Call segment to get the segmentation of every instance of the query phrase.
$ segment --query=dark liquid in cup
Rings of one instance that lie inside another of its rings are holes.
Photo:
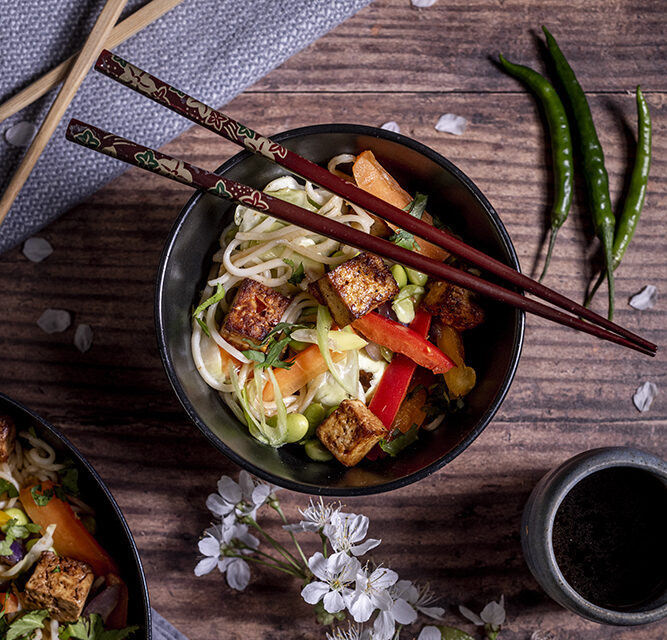
[[[565,579],[580,595],[590,602],[614,610],[630,609],[652,600],[667,586],[667,489],[661,481],[649,473],[632,467],[619,467],[595,472],[578,483],[565,497],[555,516],[552,541],[556,560]]]

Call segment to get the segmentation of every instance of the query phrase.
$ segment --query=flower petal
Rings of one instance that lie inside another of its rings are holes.
[[[329,586],[323,582],[316,581],[310,583],[303,588],[300,594],[306,603],[313,605],[317,604],[329,591]]]
[[[206,500],[206,507],[214,514],[222,517],[228,514],[232,508],[232,505],[226,501],[217,494],[210,494]]]
[[[324,596],[323,601],[323,605],[326,612],[333,613],[337,613],[345,608],[345,603],[343,597],[339,591],[330,591]]]
[[[378,567],[370,576],[370,580],[375,589],[384,590],[382,589],[387,589],[396,583],[398,579],[398,574],[394,571],[390,569],[382,567]]]
[[[271,492],[271,487],[266,484],[261,484],[254,488],[251,495],[252,503],[259,506],[264,504]]]
[[[220,545],[219,541],[212,537],[208,536],[198,541],[198,548],[201,553],[206,556],[213,557],[217,559],[220,554]]]
[[[442,620],[445,609],[442,607],[425,607],[421,606],[416,608],[423,614],[436,620]]]
[[[378,546],[381,542],[381,540],[375,539],[369,539],[361,544],[350,547],[350,552],[355,556],[362,556],[370,550]]]
[[[356,622],[366,622],[371,616],[375,608],[372,603],[370,598],[365,593],[357,591],[351,598],[350,602],[348,604],[348,609]]]
[[[417,613],[414,608],[403,599],[397,599],[389,612],[394,616],[395,620],[401,624],[412,624],[417,618]]]
[[[506,614],[504,607],[504,596],[501,596],[501,599],[499,603],[494,601],[489,602],[484,608],[480,614],[482,621],[494,626],[500,626],[505,622]]]
[[[417,639],[418,640],[442,640],[442,633],[437,627],[433,626],[424,626],[421,631]]]
[[[473,623],[478,626],[483,626],[484,622],[479,616],[463,605],[459,605],[459,610],[462,615]]]
[[[328,570],[328,562],[321,552],[317,552],[308,559],[308,565],[313,574],[318,578],[325,581],[329,578]]]
[[[209,573],[216,567],[217,563],[217,557],[206,557],[199,561],[195,567],[194,572],[196,576],[202,576]]]
[[[239,475],[239,486],[241,494],[241,499],[245,500],[249,502],[252,500],[252,494],[255,487],[255,484],[251,475],[246,471],[242,470]]]
[[[248,564],[243,560],[236,558],[230,562],[227,568],[226,576],[228,585],[235,590],[242,591],[247,587],[250,579],[250,570]]]
[[[389,611],[382,611],[377,617],[374,622],[373,629],[373,640],[390,640],[394,634],[395,624],[395,620]]]
[[[218,482],[217,488],[219,493],[225,501],[227,501],[232,506],[234,505],[242,499],[241,489],[237,483],[232,480],[229,476],[222,476]],[[243,470],[240,474],[244,474]]]

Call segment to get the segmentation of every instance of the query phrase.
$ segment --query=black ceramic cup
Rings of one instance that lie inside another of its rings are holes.
[[[488,320],[466,337],[466,359],[477,370],[477,386],[466,398],[466,409],[448,418],[445,426],[430,433],[421,433],[419,442],[395,458],[363,463],[349,470],[335,461],[327,463],[309,461],[299,446],[285,446],[275,450],[254,440],[221,400],[216,391],[206,385],[195,369],[190,351],[191,311],[203,288],[221,232],[230,222],[235,206],[208,194],[196,193],[184,207],[167,239],[157,275],[156,296],[156,324],[159,348],[169,380],[188,415],[214,446],[248,471],[268,481],[293,490],[322,495],[360,495],[392,490],[427,476],[459,455],[482,432],[499,408],[509,388],[518,363],[524,332],[524,312],[498,304],[488,303]],[[447,159],[416,141],[388,131],[356,125],[334,124],[297,129],[273,136],[285,146],[314,162],[324,164],[334,155],[371,150],[408,192],[428,194],[428,212],[444,221],[472,245],[518,270],[518,262],[511,241],[496,212],[476,186]],[[220,167],[218,174],[260,189],[287,170],[265,159],[243,151]]]
[[[128,625],[135,625],[140,628],[132,637],[138,640],[152,640],[149,596],[143,570],[136,545],[126,521],[117,503],[97,472],[69,440],[48,422],[21,404],[0,392],[0,414],[10,416],[14,422],[18,431],[34,429],[37,436],[53,447],[59,457],[73,461],[79,473],[78,482],[82,500],[94,508],[98,534],[96,538],[117,564],[120,570],[121,576],[127,585],[129,598],[128,617]]]
[[[592,621],[612,625],[636,625],[658,621],[667,615],[667,546],[665,542],[665,522],[667,511],[667,463],[654,455],[628,447],[607,447],[581,453],[546,474],[535,487],[525,507],[521,533],[524,556],[533,575],[549,596],[564,607]]]

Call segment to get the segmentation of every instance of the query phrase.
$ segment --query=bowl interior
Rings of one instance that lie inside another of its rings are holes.
[[[253,439],[216,394],[199,376],[192,361],[190,346],[190,312],[202,291],[221,230],[229,224],[235,206],[210,195],[198,193],[188,202],[169,235],[159,268],[156,292],[156,323],[160,350],[168,376],[180,400],[194,422],[216,447],[249,471],[271,482],[294,490],[323,495],[358,495],[394,489],[427,475],[457,456],[486,426],[504,398],[515,372],[521,348],[524,323],[522,311],[488,302],[488,320],[466,336],[466,360],[476,369],[478,384],[466,399],[466,408],[448,418],[446,424],[432,433],[421,432],[418,444],[397,456],[347,469],[336,463],[312,463],[299,447],[268,448]],[[518,269],[518,262],[509,237],[493,208],[469,179],[443,157],[415,141],[387,131],[354,125],[323,125],[294,130],[273,137],[288,148],[316,163],[324,164],[339,153],[358,153],[369,148],[409,193],[428,193],[428,210],[475,247]],[[226,162],[217,173],[260,189],[271,180],[288,172],[284,168],[244,151]]]
[[[116,502],[100,477],[93,468],[72,444],[50,424],[20,404],[0,393],[0,413],[11,416],[19,432],[33,427],[37,435],[53,447],[60,457],[73,459],[79,472],[79,486],[81,493],[81,498],[95,510],[97,527],[96,537],[105,550],[114,558],[128,587],[129,597],[128,625],[137,625],[140,629],[133,637],[151,640],[150,608],[147,588],[143,571],[136,546],[126,522]]]

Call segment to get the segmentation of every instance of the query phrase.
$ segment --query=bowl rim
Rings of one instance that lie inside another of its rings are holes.
[[[0,406],[4,403],[11,406],[16,412],[25,414],[42,425],[42,427],[64,446],[76,461],[77,465],[85,468],[91,475],[110,503],[114,512],[129,543],[137,570],[142,594],[142,600],[145,611],[144,623],[146,635],[146,640],[152,640],[152,624],[150,599],[144,571],[136,543],[125,518],[118,504],[106,484],[89,461],[83,455],[73,443],[58,429],[44,418],[18,401],[0,391]]]
[[[447,454],[419,470],[395,480],[371,486],[339,487],[318,487],[276,477],[236,453],[221,440],[200,418],[180,383],[168,350],[165,327],[162,321],[163,311],[162,297],[167,271],[167,264],[182,226],[205,193],[197,190],[184,205],[168,234],[158,265],[154,301],[154,315],[159,353],[169,381],[180,403],[192,421],[213,446],[242,468],[264,480],[293,491],[314,495],[341,497],[369,495],[392,491],[423,479],[450,462],[466,449],[486,428],[504,400],[515,376],[523,346],[525,330],[525,312],[514,308],[514,330],[512,351],[508,369],[493,402],[480,418],[475,427]],[[398,133],[366,125],[338,123],[312,125],[291,129],[269,137],[275,141],[286,142],[292,139],[317,134],[353,134],[386,139],[414,150],[448,171],[465,186],[478,202],[491,222],[512,267],[520,271],[519,260],[510,237],[497,212],[471,179],[445,157],[422,143]],[[254,155],[245,149],[230,158],[214,171],[217,175],[223,174]]]

